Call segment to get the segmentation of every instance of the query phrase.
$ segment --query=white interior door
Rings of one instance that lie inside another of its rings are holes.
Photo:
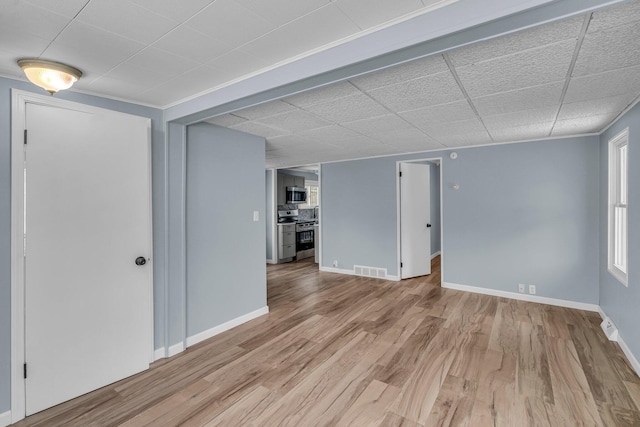
[[[407,163],[401,163],[400,194],[400,222],[401,258],[401,278],[407,278],[431,274],[431,240],[430,207],[430,168],[429,164]]]
[[[96,109],[87,112],[27,103],[26,110],[27,130],[25,188],[25,356],[28,374],[25,383],[26,414],[29,415],[144,370],[148,368],[152,346],[151,295],[151,237],[149,147],[149,119]],[[146,265],[138,266],[134,261],[141,256],[147,258]]]

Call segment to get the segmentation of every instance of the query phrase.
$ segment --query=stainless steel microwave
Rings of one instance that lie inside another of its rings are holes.
[[[307,197],[306,189],[303,187],[286,187],[286,198],[287,204],[299,204],[306,203]]]

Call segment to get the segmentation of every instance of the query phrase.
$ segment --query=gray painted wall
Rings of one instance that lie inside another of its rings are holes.
[[[266,196],[265,207],[265,217],[266,239],[266,260],[273,260],[273,249],[272,245],[273,241],[273,233],[274,211],[273,182],[274,170],[265,170],[265,192]]]
[[[278,172],[286,175],[301,176],[305,178],[305,180],[318,181],[318,175],[310,172],[306,172],[293,170],[283,169],[279,169]]]
[[[611,318],[618,328],[621,336],[636,357],[640,358],[640,330],[638,326],[640,319],[640,313],[638,306],[640,295],[640,209],[636,209],[640,202],[640,104],[637,104],[617,122],[601,135],[600,150],[600,193],[601,197],[600,208],[600,304],[604,312]],[[628,254],[629,274],[628,287],[624,286],[608,272],[607,261],[608,242],[607,238],[608,216],[607,212],[608,196],[608,140],[627,127],[629,128],[628,173],[629,186],[628,191],[628,231]]]
[[[191,336],[266,306],[266,273],[264,245],[265,239],[265,139],[209,124],[198,124],[187,127],[187,155],[186,206],[187,336]],[[260,221],[253,222],[253,211],[259,211]]]
[[[449,159],[448,152],[432,152],[409,156],[398,156],[325,164],[322,169],[323,223],[323,266],[331,268],[333,260],[338,260],[338,268],[352,269],[354,264],[387,268],[390,275],[396,275],[396,160],[443,156],[443,275],[446,282],[516,292],[518,283],[535,284],[540,296],[598,304],[598,253],[599,237],[594,231],[598,226],[599,137],[576,138],[464,149],[458,150],[459,156],[456,160]],[[353,205],[362,207],[356,211],[343,208]],[[457,191],[450,188],[454,182],[461,186]]]
[[[29,83],[0,77],[0,292],[0,413],[10,410],[10,358],[11,352],[10,305],[11,278],[10,274],[11,252],[10,242],[11,218],[11,204],[10,170],[11,152],[10,148],[11,88],[42,94],[47,93]],[[165,142],[161,110],[68,91],[64,91],[54,95],[58,98],[127,113],[151,118],[152,128],[152,167],[154,239],[153,257],[154,279],[154,304],[155,348],[164,346],[165,303],[164,298],[165,277],[164,272],[164,225],[165,217],[164,212]]]

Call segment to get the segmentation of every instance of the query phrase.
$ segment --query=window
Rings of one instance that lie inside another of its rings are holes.
[[[309,207],[313,207],[318,206],[318,183],[313,181],[306,181],[305,186],[307,194],[307,200],[306,205]]]
[[[628,238],[627,205],[628,171],[628,128],[609,141],[609,192],[608,221],[609,225],[608,236],[608,271],[626,286],[628,286],[628,268],[627,245]]]

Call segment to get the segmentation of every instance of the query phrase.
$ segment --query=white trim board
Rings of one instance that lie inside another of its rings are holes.
[[[183,342],[180,342],[169,347],[168,350],[166,358],[167,357],[171,357],[184,351],[185,347]]]
[[[269,313],[269,307],[266,306],[241,316],[209,329],[191,336],[187,337],[186,343],[188,347],[198,343],[235,327],[261,316]]]
[[[431,255],[431,259],[433,259],[438,256],[441,255],[441,251],[438,251],[432,254]]]
[[[599,312],[599,306],[595,304],[585,303],[559,299],[519,293],[511,292],[458,284],[447,282],[442,282],[442,288],[457,290],[474,293],[501,297],[518,300],[551,305],[569,308],[579,309],[587,311]]]
[[[165,358],[167,353],[166,347],[160,347],[162,348],[155,349],[154,352],[154,358],[153,360],[154,362],[161,359]]]
[[[618,337],[616,341],[625,355],[627,359],[636,373],[636,374],[640,375],[640,363],[627,345],[620,333],[618,329]],[[601,307],[598,306],[598,311],[600,315],[603,320],[608,317]]]
[[[11,424],[11,411],[7,411],[3,413],[0,413],[0,427],[5,427]]]

